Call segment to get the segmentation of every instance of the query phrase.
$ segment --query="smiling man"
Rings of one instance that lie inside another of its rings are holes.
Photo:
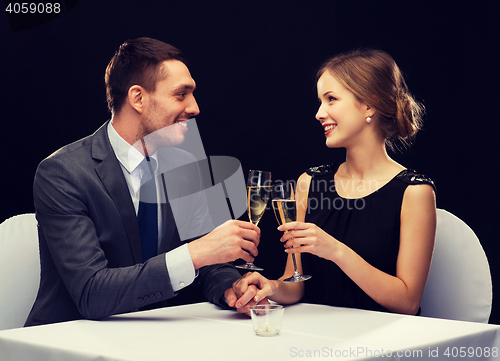
[[[196,168],[182,166],[196,161],[192,155],[175,147],[184,141],[188,121],[200,112],[193,93],[196,86],[181,52],[172,46],[149,37],[125,41],[107,66],[105,77],[108,105],[113,117],[92,135],[62,148],[41,162],[36,173],[34,183],[34,198],[39,230],[41,269],[40,289],[25,326],[67,321],[84,318],[97,319],[120,313],[167,306],[171,299],[192,283],[198,283],[209,301],[222,306],[233,306],[237,299],[230,287],[240,274],[229,262],[241,258],[249,262],[256,256],[260,230],[249,222],[229,221],[213,230],[205,199],[201,192],[184,205],[186,227],[199,236],[186,242],[180,237],[169,200],[171,187],[182,194],[182,187],[193,187],[192,183],[201,182]],[[182,169],[184,173],[166,177],[163,170]],[[151,200],[143,201],[146,192]]]
[[[154,148],[161,146],[175,146],[181,144],[184,140],[184,135],[187,130],[187,121],[199,113],[199,109],[193,94],[196,85],[185,63],[174,58],[161,63],[158,70],[158,80],[155,84],[153,89],[148,89],[144,86],[133,84],[127,91],[126,101],[118,110],[114,110],[113,125],[116,130],[128,143],[133,144],[138,140],[148,137],[147,145],[153,149],[148,149],[149,153],[154,153]],[[112,108],[115,102],[111,97],[114,88],[120,85],[114,85],[114,77],[118,76],[110,64],[106,76],[108,85],[108,102]],[[141,147],[137,148],[142,151]]]

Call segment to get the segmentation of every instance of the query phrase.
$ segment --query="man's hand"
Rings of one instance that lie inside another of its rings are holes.
[[[260,229],[256,226],[250,223],[236,220],[232,220],[226,222],[208,234],[188,244],[188,248],[193,262],[194,268],[197,269],[209,265],[234,261],[238,259],[242,259],[248,262],[252,262],[258,253],[257,247],[260,241]]]
[[[233,283],[232,289],[226,290],[225,296],[229,306],[234,307],[241,313],[249,314],[249,308],[256,304],[265,303],[269,303],[266,297],[271,296],[276,292],[277,286],[276,281],[269,280],[257,272],[249,272]]]
[[[241,303],[245,301],[243,301],[237,297],[232,287],[227,289],[224,295],[225,295],[226,301],[230,307],[236,307],[237,312],[246,314],[246,315],[250,316],[250,307],[257,304],[267,304],[270,302],[265,298],[259,302],[255,302],[254,298],[258,291],[257,287],[254,285],[250,285],[247,290],[247,294],[244,299],[249,299],[249,301],[245,303]]]

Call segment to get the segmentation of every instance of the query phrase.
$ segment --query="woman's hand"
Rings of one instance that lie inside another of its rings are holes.
[[[281,242],[285,242],[286,253],[310,253],[322,258],[332,261],[335,261],[342,244],[333,237],[314,224],[301,222],[291,222],[281,225],[277,230],[285,232],[281,239]]]
[[[276,292],[278,285],[276,281],[269,280],[257,272],[249,272],[233,283],[232,291],[233,291],[237,298],[235,305],[239,313],[249,313],[249,308],[253,305],[263,302],[267,302],[266,297],[271,296]]]

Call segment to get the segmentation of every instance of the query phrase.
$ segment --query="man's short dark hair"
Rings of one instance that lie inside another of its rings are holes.
[[[167,76],[166,72],[161,70],[162,63],[167,60],[178,60],[186,64],[188,64],[183,54],[175,47],[158,40],[143,37],[125,41],[120,47],[111,60],[107,67],[105,75],[106,92],[108,105],[109,110],[114,114],[118,113],[122,108],[130,88],[134,85],[139,85],[149,92],[153,92],[158,81],[162,80]]]

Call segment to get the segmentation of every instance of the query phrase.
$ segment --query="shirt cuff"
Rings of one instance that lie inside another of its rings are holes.
[[[195,277],[195,272],[191,257],[186,243],[183,245],[166,253],[165,256],[166,263],[172,287],[174,292],[178,291],[192,283]]]

